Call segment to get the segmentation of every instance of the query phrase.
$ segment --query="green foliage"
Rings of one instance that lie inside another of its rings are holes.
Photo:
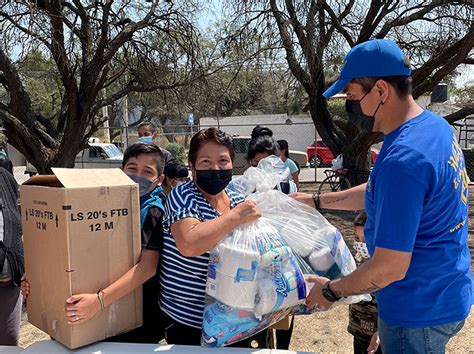
[[[61,92],[60,87],[59,76],[54,62],[39,50],[31,50],[22,58],[18,64],[18,70],[24,80],[23,82],[27,91],[30,93],[33,109],[46,117],[51,117],[57,110],[60,104]]]
[[[167,145],[166,145],[165,149],[171,153],[174,158],[183,163],[185,162],[186,158],[186,154],[184,146],[178,143],[174,142]]]
[[[348,119],[345,107],[345,99],[333,99],[328,101],[328,109],[331,114],[331,116],[341,118],[345,120],[349,120]]]

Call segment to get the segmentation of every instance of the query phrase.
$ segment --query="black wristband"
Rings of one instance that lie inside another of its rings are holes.
[[[315,192],[312,197],[315,205],[315,209],[319,211],[321,209],[320,206],[320,194],[319,192]]]
[[[323,286],[322,290],[322,294],[325,299],[331,302],[335,302],[342,298],[341,297],[337,296],[332,290],[330,287],[330,281],[327,281]]]

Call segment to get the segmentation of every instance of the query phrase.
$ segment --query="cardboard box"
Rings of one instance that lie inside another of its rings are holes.
[[[140,218],[138,186],[119,169],[63,169],[55,168],[52,176],[36,176],[31,178],[20,187],[26,274],[31,286],[27,309],[29,322],[47,333],[59,342],[72,349],[132,330],[142,324],[142,294],[141,287],[107,307],[90,320],[82,324],[74,326],[68,325],[65,315],[65,300],[73,294],[94,293],[116,280],[137,263],[141,251]]]

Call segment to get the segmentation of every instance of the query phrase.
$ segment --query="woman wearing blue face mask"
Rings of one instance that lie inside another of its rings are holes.
[[[244,197],[225,189],[232,178],[232,163],[234,156],[233,144],[230,136],[214,128],[198,131],[191,140],[188,158],[192,173],[193,180],[174,188],[168,197],[165,208],[164,225],[164,240],[160,272],[160,307],[167,316],[170,324],[166,330],[167,344],[200,345],[207,274],[209,258],[209,251],[233,229],[241,224],[253,221],[261,216],[254,201],[244,201]],[[237,343],[236,346],[249,347],[254,337]]]

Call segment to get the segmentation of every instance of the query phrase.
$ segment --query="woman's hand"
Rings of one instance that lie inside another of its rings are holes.
[[[73,325],[81,324],[94,317],[101,309],[101,306],[97,294],[81,294],[77,295],[74,295],[68,298],[66,301],[65,311],[68,324]]]
[[[234,208],[231,211],[239,215],[240,224],[242,224],[254,221],[261,217],[261,214],[256,205],[255,201],[248,200],[250,201],[245,201],[239,204]]]
[[[368,353],[375,353],[378,349],[380,344],[380,340],[379,335],[377,330],[373,335],[370,342],[369,346],[367,350]]]
[[[20,287],[21,293],[24,299],[22,300],[26,301],[30,292],[30,285],[28,281],[26,280],[26,276],[24,273],[21,279],[21,283]]]

